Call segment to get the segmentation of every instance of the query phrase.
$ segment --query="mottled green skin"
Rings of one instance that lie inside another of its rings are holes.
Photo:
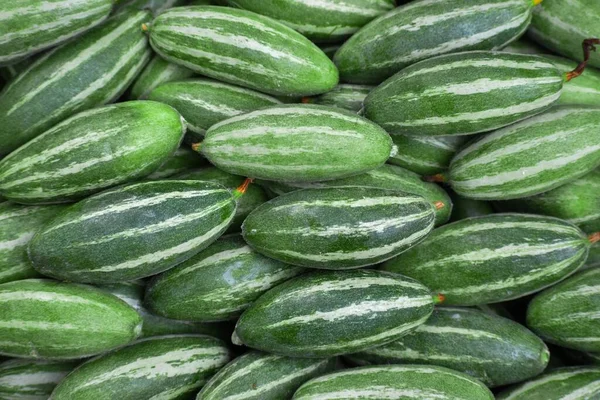
[[[433,302],[429,290],[412,279],[393,274],[370,270],[355,270],[351,271],[320,271],[302,275],[277,286],[264,294],[245,311],[238,321],[232,338],[235,344],[243,344],[259,350],[295,357],[327,357],[361,351],[368,348],[389,343],[408,333],[427,318],[433,310]],[[420,304],[399,308],[381,309],[362,314],[355,307],[363,301],[380,301],[409,302],[416,299],[420,300]],[[352,307],[353,314],[334,318],[336,310],[347,310]],[[303,317],[315,317],[315,320],[294,322],[293,318]],[[318,318],[319,313],[331,313],[332,318]],[[281,325],[281,321],[291,321],[287,324]],[[383,280],[388,284],[375,284]]]
[[[176,152],[156,170],[145,178],[149,180],[158,180],[171,177],[171,176],[180,174],[192,169],[205,166],[209,163],[202,157],[188,147],[182,144]]]
[[[592,67],[588,66],[582,75],[564,84],[558,104],[563,105],[573,105],[578,104],[583,105],[600,106],[600,70]],[[551,62],[563,73],[569,72],[573,70],[577,67],[578,63],[574,61],[561,57],[550,55],[543,55]]]
[[[31,237],[46,223],[51,219],[59,212],[63,210],[64,206],[32,206],[28,207],[8,202],[0,202],[0,283],[8,282],[23,279],[38,277],[40,276],[31,266],[27,253],[27,246]]]
[[[216,372],[230,360],[230,351],[220,340],[204,335],[172,335],[167,336],[144,339],[130,345],[102,355],[84,363],[73,372],[56,387],[50,399],[55,400],[111,400],[119,398],[128,399],[145,399],[158,398],[167,400],[188,399]]]
[[[126,344],[137,338],[141,332],[142,319],[134,309],[118,298],[91,286],[40,279],[29,279],[0,284],[0,300],[3,304],[0,308],[0,335],[3,339],[0,349],[0,354],[17,357],[40,359],[73,359],[82,358],[98,354]],[[31,293],[32,298],[26,297],[14,300],[2,299],[3,295],[7,297],[14,293]],[[49,300],[35,300],[35,296],[49,297]],[[60,299],[63,297],[76,302]],[[51,299],[57,295],[56,301]]]
[[[422,197],[402,192],[368,187],[326,188],[304,189],[288,193],[273,199],[252,211],[241,226],[244,239],[256,250],[270,257],[295,265],[324,269],[341,269],[356,268],[376,264],[402,253],[418,242],[433,228],[435,216],[434,207]],[[346,204],[367,201],[373,198],[385,199],[386,204],[352,206]],[[404,200],[412,202],[398,204]]]
[[[269,354],[256,351],[251,351],[235,359],[219,371],[202,389],[195,400],[220,400],[239,396],[249,400],[273,400],[290,399],[295,391],[306,381],[334,370],[336,362],[335,358],[325,359],[310,359],[294,358]]]
[[[549,61],[534,55],[514,54],[500,52],[478,51],[444,55],[419,62],[404,69],[373,90],[364,100],[364,116],[393,134],[435,136],[446,135],[463,135],[491,131],[541,113],[556,103],[563,85],[563,74]],[[511,68],[494,65],[480,65],[486,63],[512,63]],[[447,70],[436,69],[455,63],[462,63]],[[500,117],[494,114],[495,110],[505,110]],[[474,86],[473,93],[468,93],[469,86]],[[525,105],[539,103],[536,108]],[[461,86],[463,90],[448,89]],[[523,81],[518,86],[514,81]],[[438,122],[423,122],[432,119]]]
[[[600,242],[593,244],[589,252],[588,258],[584,267],[585,268],[600,267]]]
[[[597,384],[600,379],[600,367],[596,367],[576,366],[577,367],[558,368],[529,381],[521,383],[513,388],[505,390],[497,395],[496,400],[562,400],[566,398],[574,400],[592,400],[597,399],[600,394],[600,385]]]
[[[400,273],[418,280],[435,292],[445,295],[444,304],[467,306],[499,302],[521,297],[552,285],[572,274],[585,262],[590,244],[585,234],[575,226],[564,221],[549,217],[523,214],[493,214],[486,216],[465,219],[437,228],[424,240],[399,256],[383,264],[383,270]]]
[[[373,169],[383,164],[389,156],[392,149],[392,140],[384,130],[375,124],[349,111],[327,106],[305,105],[284,105],[268,108],[231,118],[211,127],[207,132],[201,147],[202,154],[219,168],[234,174],[269,180],[302,182],[328,180],[350,176]]]
[[[390,164],[397,165],[422,175],[431,175],[439,173],[446,170],[450,164],[452,158],[461,147],[468,139],[467,137],[457,136],[429,137],[421,137],[401,135],[391,135],[393,142],[398,148],[397,153],[390,156],[387,162]]]
[[[168,9],[173,7],[177,7],[185,5],[189,1],[185,0],[118,0],[115,5],[114,12],[116,13],[133,9],[138,10],[149,10],[156,16]]]
[[[500,386],[522,381],[542,373],[548,362],[550,354],[544,342],[523,326],[508,319],[482,312],[474,309],[442,307],[435,309],[431,317],[413,332],[389,344],[346,356],[351,360],[360,365],[395,364],[426,364],[442,366],[471,375],[491,387]]]
[[[539,7],[534,8],[532,22],[527,35],[539,44],[563,56],[579,61],[583,60],[583,52],[581,46],[583,39],[600,37],[600,26],[598,22],[600,15],[600,3],[593,0],[553,0],[542,2]],[[590,66],[600,67],[600,54],[592,53],[590,59]]]
[[[35,55],[27,58],[17,63],[9,65],[4,67],[0,67],[0,76],[8,82],[27,69],[40,55]]]
[[[155,277],[149,284],[146,290],[145,303],[149,310],[159,315],[174,319],[206,322],[231,320],[235,319],[261,295],[273,287],[303,272],[304,268],[294,267],[266,257],[252,250],[238,234],[221,238],[206,249],[185,262]]]
[[[503,202],[496,202],[497,207],[501,210],[553,216],[570,222],[578,226],[585,232],[589,234],[600,231],[600,170],[596,170],[578,179],[550,191],[535,196]]]
[[[62,122],[26,144],[0,161],[0,193],[5,197],[16,202],[31,204],[64,202],[73,201],[112,186],[137,180],[153,172],[172,156],[181,142],[185,129],[179,114],[171,107],[160,103],[147,101],[133,101],[98,108],[78,114]],[[74,146],[68,145],[87,135],[89,139],[84,143]],[[90,137],[102,134],[101,139]],[[88,166],[78,170],[77,165]],[[100,161],[92,164],[94,160]]]
[[[494,213],[494,209],[491,203],[462,197],[451,191],[449,192],[453,205],[452,214],[450,220],[453,222],[468,218],[488,215]]]
[[[292,183],[265,181],[257,182],[265,187],[272,193],[278,196],[299,189],[333,187],[350,187],[354,186],[367,187],[400,191],[421,196],[431,203],[441,202],[443,206],[435,210],[436,217],[435,221],[436,225],[441,225],[447,222],[452,211],[453,205],[448,195],[443,188],[435,184],[424,182],[421,177],[417,174],[402,168],[387,164],[385,164],[380,167],[362,174],[350,177],[328,181],[309,183]]]
[[[68,0],[51,0],[43,2],[36,0],[20,0],[15,2],[5,1],[0,4],[0,13],[2,17],[2,23],[0,27],[0,65],[8,65],[19,61],[38,52],[64,42],[86,31],[99,24],[109,16],[113,2],[109,0],[72,1]]]
[[[0,398],[4,400],[15,400],[19,399],[28,400],[47,400],[55,387],[63,378],[77,366],[78,362],[58,361],[39,361],[14,359],[0,363]]]
[[[352,397],[347,398],[384,399],[392,398],[400,400],[417,399],[466,400],[493,400],[494,396],[483,384],[465,374],[442,367],[436,366],[415,365],[409,366],[396,366],[388,365],[357,368],[349,370],[337,372],[310,380],[300,387],[294,395],[292,400],[307,400],[312,399],[329,400],[340,399],[340,392]]]
[[[493,50],[501,48],[519,37],[526,29],[531,19],[532,0],[523,0],[521,5],[509,4],[505,7],[487,8],[482,7],[476,12],[466,11],[475,7],[505,3],[505,0],[462,0],[444,2],[418,1],[399,7],[369,23],[344,43],[334,56],[334,61],[340,72],[341,79],[346,82],[357,83],[378,84],[402,69],[421,60],[444,54],[473,50]],[[491,33],[494,29],[498,30],[495,34]]]
[[[149,99],[168,104],[177,109],[186,121],[189,130],[202,134],[213,125],[234,116],[270,106],[280,104],[280,101],[270,96],[248,89],[207,79],[198,78],[165,83],[150,92]]]
[[[7,154],[69,117],[81,111],[94,108],[115,101],[127,88],[149,59],[151,51],[147,44],[148,40],[138,26],[152,18],[146,10],[134,13],[127,13],[111,18],[105,23],[82,36],[42,55],[34,63],[7,86],[0,97],[0,155]]]
[[[242,224],[251,211],[268,200],[267,194],[259,185],[249,185],[244,194],[236,199],[237,206],[235,215],[226,233],[239,232]],[[190,170],[174,176],[171,179],[186,180],[196,180],[212,182],[220,184],[232,191],[239,187],[245,180],[243,177],[230,174],[215,167],[210,167]]]
[[[539,294],[530,302],[527,312],[527,325],[546,341],[565,347],[581,351],[600,352],[600,338],[598,333],[596,316],[600,313],[600,293],[598,289],[600,285],[600,269],[594,268],[579,273]]]
[[[229,340],[234,327],[223,323],[203,323],[188,321],[170,319],[153,314],[143,307],[143,298],[146,285],[141,281],[133,281],[119,283],[99,285],[97,287],[114,295],[126,302],[138,312],[143,319],[142,333],[141,337],[148,337],[168,335],[187,334],[203,334],[212,336],[224,340]]]
[[[41,229],[29,244],[29,256],[34,267],[38,272],[57,279],[88,283],[105,283],[135,280],[162,272],[190,258],[211,244],[225,231],[233,217],[236,207],[233,197],[225,187],[211,182],[170,180],[147,182],[116,188],[85,199],[71,206]],[[160,196],[168,196],[172,192],[188,194],[159,202]],[[147,257],[153,253],[153,258],[126,267],[122,265]],[[105,211],[119,207],[129,207],[122,211]],[[183,215],[189,216],[187,221],[180,220]],[[128,205],[140,202],[140,206],[132,207]],[[191,245],[193,239],[205,237]]]
[[[337,107],[351,111],[358,112],[362,109],[364,100],[370,91],[374,89],[374,86],[364,85],[340,84],[330,91],[316,97],[303,99],[304,102]]]
[[[184,67],[170,63],[158,56],[154,56],[139,75],[131,87],[129,97],[132,99],[138,99],[140,100],[148,98],[149,94],[158,86],[164,83],[185,79],[194,75],[194,72]]]
[[[154,20],[150,29],[150,42],[155,51],[166,60],[185,66],[202,75],[275,95],[294,96],[312,95],[330,91],[338,82],[338,71],[330,59],[315,45],[296,31],[270,18],[244,10],[222,7],[202,6],[169,9]],[[212,39],[213,35],[221,35],[222,39]],[[201,26],[201,30],[193,29]]]
[[[563,185],[590,172],[600,165],[600,107],[582,106],[558,106],[544,113],[496,131],[471,144],[456,154],[451,163],[448,176],[448,180],[454,191],[465,197],[483,200],[506,200],[522,198],[542,193]]]
[[[342,41],[350,36],[373,19],[389,11],[395,7],[395,0],[328,0],[317,6],[302,0],[227,0],[230,5],[258,13],[275,19],[291,27],[310,39],[317,42],[331,42]]]

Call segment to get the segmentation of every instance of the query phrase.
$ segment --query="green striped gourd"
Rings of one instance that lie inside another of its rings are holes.
[[[590,249],[589,253],[588,258],[584,267],[585,269],[596,267],[600,267],[600,242],[596,242],[598,243],[594,243]]]
[[[441,225],[447,222],[452,211],[452,202],[449,196],[440,186],[423,181],[419,175],[399,167],[387,164],[385,164],[380,167],[359,175],[355,175],[350,177],[334,180],[310,183],[298,182],[287,183],[283,182],[261,181],[258,183],[263,185],[272,193],[278,196],[299,189],[334,187],[346,187],[359,186],[401,191],[407,193],[421,196],[431,203],[435,205],[435,221],[436,225]]]
[[[31,278],[40,276],[31,266],[27,253],[27,245],[36,232],[59,212],[65,208],[62,206],[30,206],[28,207],[7,202],[0,202],[0,283]]]
[[[373,90],[364,100],[364,115],[378,124],[391,134],[415,134],[427,136],[474,134],[500,128],[540,113],[558,102],[565,77],[551,62],[539,56],[486,51],[478,51],[444,55],[419,62],[404,69]]]
[[[142,319],[136,311],[117,297],[90,286],[39,279],[29,279],[0,284],[0,354],[17,357],[51,359],[75,359],[95,355],[129,343],[140,335],[142,327]]]
[[[578,179],[550,191],[535,196],[503,202],[497,202],[497,206],[502,210],[547,215],[563,219],[578,226],[585,232],[591,234],[595,232],[600,232],[600,168]]]
[[[375,86],[364,85],[344,84],[340,84],[330,91],[321,95],[311,98],[304,98],[303,103],[311,103],[336,107],[351,111],[358,112],[362,109],[364,99]]]
[[[451,220],[452,222],[468,218],[488,215],[494,213],[494,209],[491,203],[489,202],[471,199],[462,197],[450,191],[450,194],[453,205]]]
[[[153,314],[143,306],[143,301],[145,286],[144,281],[132,281],[110,284],[99,285],[98,287],[118,297],[132,307],[139,313],[143,320],[142,333],[142,337],[148,337],[181,334],[205,334],[225,340],[229,339],[233,330],[233,326],[221,323],[202,323],[187,321],[170,319]]]
[[[237,322],[232,339],[235,344],[243,344],[263,351],[295,357],[326,357],[355,352],[391,342],[408,333],[426,320],[433,311],[434,300],[427,288],[410,278],[373,270],[354,270],[350,271],[322,271],[301,275],[275,287],[264,294],[245,311]]]
[[[132,101],[84,111],[62,122],[26,144],[0,161],[0,194],[13,201],[30,204],[72,201],[103,189],[142,178],[157,169],[177,150],[185,129],[179,114],[171,106],[149,101]]]
[[[146,182],[116,188],[87,198],[71,206],[41,229],[30,242],[28,252],[34,268],[42,274],[58,279],[78,282],[93,283],[120,282],[151,276],[166,270],[188,259],[212,243],[226,230],[234,215],[236,206],[232,194],[223,186],[208,182],[171,180]]]
[[[455,0],[449,1],[428,0],[413,2],[395,9],[369,23],[353,36],[339,49],[334,58],[342,79],[347,82],[377,84],[404,68],[419,61],[443,54],[474,50],[494,50],[499,49],[516,39],[525,31],[531,19],[531,9],[541,0]]]
[[[16,359],[0,363],[0,398],[4,400],[47,400],[50,396],[55,386],[70,372],[77,366],[77,362],[57,361],[29,360],[20,360]]]
[[[296,96],[319,94],[331,90],[338,82],[338,72],[331,60],[315,45],[302,35],[290,28],[270,18],[249,11],[230,8],[206,6],[180,7],[166,11],[153,21],[150,31],[150,42],[154,50],[166,60],[186,67],[202,75],[275,95]]]
[[[466,306],[493,303],[518,298],[537,291],[554,284],[576,271],[585,262],[591,243],[582,231],[572,224],[550,217],[522,214],[492,214],[487,216],[464,219],[438,228],[417,245],[383,265],[384,270],[400,273],[418,280],[435,292],[445,295],[445,304]]]
[[[433,229],[435,216],[434,207],[423,197],[403,192],[367,187],[302,189],[277,197],[258,207],[247,217],[242,226],[243,237],[255,250],[268,256],[295,265],[325,269],[345,269],[373,265],[402,253],[425,237]]]
[[[158,56],[154,56],[139,75],[133,84],[130,91],[129,97],[132,99],[147,99],[150,93],[158,86],[164,83],[188,78],[194,75],[194,72],[187,68],[169,62]]]
[[[545,192],[560,186],[588,173],[600,165],[600,107],[576,106],[559,106],[544,113],[496,131],[471,144],[458,153],[452,160],[448,176],[448,180],[454,191],[460,195],[469,198],[487,200],[504,200],[521,198]]]
[[[349,359],[360,365],[395,364],[427,364],[443,366],[470,375],[491,387],[504,385],[522,381],[542,373],[548,363],[550,354],[544,342],[523,326],[506,318],[488,314],[475,309],[442,307],[435,309],[431,317],[414,331],[394,342],[358,353],[349,355]]]
[[[583,351],[600,352],[600,334],[597,328],[597,319],[600,314],[600,269],[596,268],[581,272],[535,296],[528,306],[527,313],[527,325],[546,341],[565,347]]]
[[[396,153],[391,155],[387,162],[394,165],[397,165],[422,175],[433,175],[447,170],[451,160],[468,138],[465,136],[448,136],[432,137],[422,136],[392,135],[393,144],[399,149]]]
[[[256,111],[230,118],[214,125],[207,131],[205,139],[201,146],[201,153],[212,163],[221,169],[234,174],[269,180],[284,181],[316,181],[340,178],[357,174],[373,169],[385,163],[392,150],[392,142],[389,136],[383,129],[371,122],[348,111],[331,107],[316,105],[281,105]]]
[[[268,200],[267,195],[261,187],[257,185],[249,185],[243,196],[236,198],[237,205],[235,215],[227,231],[228,232],[239,232],[242,224],[245,219],[250,213],[254,209]],[[244,182],[244,178],[239,176],[233,175],[223,171],[215,167],[207,167],[205,168],[195,169],[173,176],[172,179],[183,180],[192,180],[213,182],[221,185],[230,190],[234,190]]]
[[[185,0],[121,0],[116,3],[115,9],[115,13],[126,11],[131,9],[142,10],[150,10],[154,15],[158,15],[168,9],[174,7],[178,7],[184,5],[189,1]]]
[[[17,62],[38,52],[66,41],[99,24],[108,17],[112,7],[112,0],[52,0],[41,2],[37,0],[21,0],[13,2],[4,0],[0,6],[0,13],[2,22],[0,26],[0,65],[5,65]]]
[[[600,15],[600,2],[585,0],[552,0],[544,2],[534,10],[532,22],[528,32],[529,37],[543,46],[566,57],[576,60],[582,60],[581,42],[587,38],[600,37],[600,26],[598,22]],[[590,60],[590,66],[600,67],[600,54],[592,52]]]
[[[251,351],[235,359],[219,371],[202,389],[195,400],[233,400],[237,399],[252,400],[273,400],[290,399],[298,387],[308,380],[332,371],[335,367],[335,359],[312,359],[294,358],[253,351]]]
[[[221,238],[203,251],[178,266],[155,277],[146,288],[145,304],[153,313],[173,319],[205,322],[216,321],[234,320],[262,294],[273,287],[303,272],[303,268],[296,267],[265,257],[248,246],[238,234]]]
[[[584,105],[600,106],[600,70],[588,66],[583,74],[564,85],[559,99],[558,104],[565,105],[579,104]],[[550,55],[543,56],[553,63],[561,72],[565,73],[573,70],[577,67],[578,63],[571,60],[556,56]]]
[[[112,400],[116,398],[129,399],[182,399],[189,398],[204,385],[209,378],[230,360],[230,351],[220,340],[204,335],[172,335],[168,336],[143,339],[128,346],[100,356],[84,363],[60,382],[52,393],[51,400]]]
[[[320,0],[316,1],[290,0],[227,0],[230,5],[268,16],[285,24],[312,40],[318,42],[333,42],[342,41],[353,34],[373,19],[387,12],[395,7],[395,0]]]
[[[293,396],[293,400],[303,400],[368,399],[423,399],[456,400],[493,400],[494,396],[482,383],[462,373],[438,366],[416,365],[399,366],[395,365],[386,365],[357,368],[333,373],[312,379],[300,387]]]
[[[600,397],[600,367],[594,367],[578,366],[552,370],[545,374],[500,393],[496,398],[498,400],[591,400]]]
[[[530,54],[537,55],[543,55],[550,52],[548,50],[538,45],[534,42],[522,36],[520,39],[510,43],[510,44],[506,46],[501,50],[511,53]]]
[[[244,88],[207,79],[197,78],[188,80],[165,83],[150,91],[149,99],[168,104],[177,109],[185,119],[188,129],[196,133],[203,134],[214,124],[235,116],[266,107],[280,104],[280,101],[268,95]]]
[[[188,147],[182,144],[169,159],[162,164],[158,169],[145,178],[149,180],[158,180],[170,177],[207,164],[206,160],[201,157],[195,152]]]
[[[105,23],[82,36],[42,55],[27,69],[7,86],[0,97],[0,155],[7,154],[69,117],[79,112],[113,102],[123,93],[150,58],[150,50],[147,39],[140,29],[140,25],[151,18],[149,13],[142,11],[135,13],[127,13],[111,18]]]

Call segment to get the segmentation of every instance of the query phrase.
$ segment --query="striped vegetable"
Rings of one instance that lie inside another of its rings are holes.
[[[378,124],[391,134],[415,134],[428,136],[473,134],[497,129],[540,113],[557,103],[566,77],[551,62],[539,56],[485,51],[478,51],[439,56],[416,63],[398,73],[373,90],[364,100],[365,116]]]
[[[252,112],[225,120],[212,126],[206,133],[206,138],[201,146],[201,152],[212,163],[221,169],[234,174],[269,180],[296,181],[314,181],[334,179],[353,175],[373,169],[383,164],[391,153],[392,145],[390,137],[383,129],[371,122],[348,111],[319,105],[282,105]]]
[[[0,284],[0,354],[17,357],[52,359],[72,359],[90,356],[124,345],[138,337],[142,328],[142,319],[135,310],[116,297],[91,286],[66,283],[40,279],[29,279]]]
[[[0,363],[0,398],[4,400],[15,400],[19,399],[28,400],[47,400],[55,387],[64,377],[76,367],[77,362],[55,361],[43,361],[21,360],[14,359]]]
[[[428,289],[414,280],[398,275],[372,270],[355,270],[351,271],[322,271],[301,275],[275,287],[264,294],[247,309],[238,320],[232,339],[235,344],[243,344],[263,351],[295,357],[326,357],[360,351],[391,342],[406,334],[424,322],[432,314],[434,301]]]
[[[137,78],[131,88],[129,96],[132,99],[147,99],[150,93],[158,86],[164,83],[188,78],[194,75],[194,72],[186,68],[166,61],[158,56],[154,56]]]
[[[432,232],[427,238],[411,249],[382,265],[384,270],[400,273],[418,280],[435,292],[444,294],[446,304],[466,306],[493,303],[518,298],[537,291],[554,284],[576,271],[584,263],[591,245],[590,241],[576,226],[554,218],[523,214],[492,214],[487,216],[466,219],[440,227]]]
[[[578,366],[572,367],[555,369],[543,375],[500,393],[496,398],[498,400],[591,400],[600,397],[600,367],[592,367]]]
[[[174,7],[185,5],[189,1],[185,0],[120,0],[116,3],[115,12],[121,12],[126,11],[131,9],[144,10],[150,10],[154,15],[158,15],[168,9]]]
[[[531,9],[541,0],[471,0],[447,1],[428,0],[414,2],[399,7],[368,24],[352,37],[339,49],[334,58],[342,79],[347,82],[377,84],[404,68],[421,60],[444,54],[472,50],[492,50],[499,49],[516,39],[525,31],[531,19]]]
[[[484,201],[482,201],[465,198],[455,194],[454,192],[449,192],[453,205],[451,220],[453,222],[464,219],[474,217],[478,217],[488,215],[494,213],[494,210],[491,203]]]
[[[420,136],[392,135],[393,142],[399,149],[397,153],[390,156],[387,162],[394,165],[397,165],[422,175],[433,175],[447,170],[452,158],[465,142],[468,137],[464,136],[452,136],[432,137]]]
[[[253,210],[241,226],[244,238],[255,250],[268,256],[295,265],[325,269],[345,269],[373,265],[402,253],[426,236],[433,228],[435,216],[434,207],[421,196],[371,187],[355,187],[337,188],[304,189],[292,192],[273,199]]]
[[[150,31],[150,42],[155,51],[168,61],[187,67],[200,74],[226,82],[262,91],[269,94],[289,96],[310,95],[327,92],[338,83],[338,72],[331,60],[317,47],[307,39],[290,28],[270,18],[244,10],[207,6],[180,7],[166,11],[153,21]]]
[[[94,109],[80,113],[62,122],[18,149],[0,161],[0,193],[8,199],[23,203],[46,203],[71,201],[112,186],[135,180],[145,176],[157,169],[177,150],[185,129],[179,114],[169,106],[151,101],[133,101]]]
[[[544,2],[534,10],[532,22],[528,32],[529,37],[543,46],[557,53],[575,60],[582,60],[581,43],[585,38],[600,37],[600,26],[598,22],[600,15],[600,2],[585,0],[553,0]],[[591,53],[590,65],[600,68],[600,53]]]
[[[296,182],[289,183],[266,181],[260,181],[259,184],[265,186],[272,194],[281,195],[299,189],[334,187],[346,187],[359,186],[401,191],[407,193],[421,196],[436,206],[435,213],[436,217],[435,219],[436,225],[441,225],[447,222],[452,211],[452,202],[449,196],[440,186],[423,181],[420,176],[412,172],[396,166],[385,164],[380,167],[360,175],[334,180],[319,182],[308,183]]]
[[[598,243],[594,243],[590,249],[588,257],[585,264],[584,268],[587,269],[595,267],[600,267],[600,242],[596,242]]]
[[[188,398],[207,382],[210,377],[230,360],[230,352],[220,340],[205,335],[172,335],[141,340],[128,346],[100,356],[84,363],[62,381],[52,393],[51,400],[112,400],[116,398],[129,399],[183,399]]]
[[[303,103],[311,103],[336,107],[351,111],[358,112],[362,109],[364,99],[374,87],[366,85],[340,84],[329,92],[323,94],[313,98],[304,98]]]
[[[497,206],[502,210],[509,210],[518,212],[548,215],[563,219],[578,226],[585,232],[590,234],[600,231],[600,169],[589,173],[578,179],[550,191],[535,196],[503,202],[497,202]]]
[[[565,105],[572,105],[576,104],[585,105],[600,106],[600,70],[588,67],[583,74],[564,85],[560,96],[558,104]],[[548,55],[543,56],[553,63],[561,72],[565,73],[573,70],[577,67],[578,63],[561,57]]]
[[[597,328],[597,319],[600,314],[600,269],[594,268],[577,274],[549,289],[535,296],[528,306],[527,315],[527,325],[548,342],[565,347],[583,351],[600,352],[600,335]]]
[[[465,374],[442,367],[421,365],[399,366],[388,365],[357,368],[333,373],[308,381],[297,390],[293,397],[294,400],[313,400],[358,399],[419,399],[454,400],[493,400],[494,396],[483,384]]]
[[[151,276],[171,268],[193,256],[216,240],[226,229],[233,217],[236,206],[232,194],[222,186],[208,181],[165,181],[145,182],[116,188],[87,198],[70,207],[46,225],[34,236],[29,245],[29,255],[35,269],[44,275],[63,280],[92,283],[120,282]]]
[[[50,0],[42,2],[38,0],[20,0],[15,2],[3,1],[0,5],[0,14],[2,23],[0,25],[0,66],[17,62],[38,52],[64,42],[101,23],[110,13],[112,6],[112,0]]]
[[[320,0],[316,1],[292,0],[227,0],[230,5],[265,15],[281,22],[296,30],[311,40],[318,42],[334,42],[343,40],[350,36],[370,21],[394,8],[395,4],[394,0]]]
[[[154,278],[146,289],[145,303],[152,312],[165,317],[182,320],[203,321],[221,321],[235,319],[261,295],[273,287],[303,272],[302,268],[292,266],[266,257],[252,250],[238,234],[219,239],[205,250],[178,266]]]
[[[551,190],[586,174],[600,165],[600,107],[572,106],[561,106],[534,117],[491,133],[460,151],[451,162],[448,180],[454,191],[467,198],[490,200],[504,200],[520,198],[538,194]]]
[[[545,344],[537,336],[521,325],[508,319],[482,312],[474,309],[442,307],[435,309],[431,317],[414,331],[392,343],[347,356],[351,360],[360,365],[395,364],[428,364],[442,366],[471,375],[491,387],[504,385],[522,381],[542,373],[548,363],[550,354]]]
[[[233,330],[233,326],[221,323],[202,323],[187,321],[169,319],[153,314],[143,307],[143,300],[145,288],[145,284],[141,281],[126,282],[100,285],[99,288],[116,296],[127,303],[139,313],[143,320],[142,333],[142,337],[146,337],[181,334],[205,334],[225,340],[229,339]]]
[[[201,166],[208,164],[205,159],[201,157],[187,146],[181,145],[170,158],[166,161],[155,171],[145,178],[149,180],[158,180],[170,177]]]
[[[260,205],[266,202],[268,198],[264,190],[257,185],[249,185],[243,196],[236,198],[237,205],[235,215],[229,227],[226,232],[239,232],[243,222],[250,212]],[[192,180],[213,182],[224,186],[230,190],[234,190],[244,182],[244,178],[224,172],[215,167],[205,167],[207,168],[195,169],[187,171],[172,177],[172,179],[183,180]]]
[[[150,51],[147,38],[140,30],[140,24],[150,18],[149,13],[142,11],[135,13],[126,13],[112,18],[105,23],[82,36],[42,55],[27,69],[8,85],[0,97],[0,155],[7,154],[69,117],[79,112],[112,102],[123,93],[150,58]]]
[[[38,277],[38,273],[31,266],[27,253],[27,245],[35,233],[39,229],[59,212],[63,209],[63,206],[33,206],[27,207],[3,201],[0,205],[0,283]]]
[[[202,389],[196,398],[198,400],[233,400],[237,399],[252,400],[273,400],[290,399],[298,387],[308,380],[331,371],[335,368],[335,359],[310,359],[294,358],[252,351],[235,359],[218,372]]]
[[[196,78],[188,80],[165,83],[150,92],[149,99],[161,102],[170,105],[179,111],[186,121],[188,129],[199,134],[204,134],[211,126],[228,118],[266,107],[280,104],[280,101],[270,96],[248,89],[207,79]]]

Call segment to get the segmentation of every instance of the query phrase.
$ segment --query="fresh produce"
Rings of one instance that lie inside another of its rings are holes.
[[[559,99],[558,104],[566,105],[577,104],[584,104],[595,106],[600,105],[600,70],[588,66],[583,74],[564,85]],[[565,73],[573,70],[577,67],[578,63],[574,61],[561,57],[552,55],[545,55],[543,56],[553,63],[561,72]]]
[[[437,137],[427,136],[418,136],[396,135],[391,135],[394,145],[398,146],[398,150],[395,154],[391,154],[387,162],[391,164],[399,166],[422,175],[433,175],[446,171],[456,153],[463,145],[468,137],[460,136],[441,136]]]
[[[176,7],[184,5],[189,2],[185,0],[118,0],[115,5],[115,13],[122,12],[133,9],[136,10],[150,10],[155,15],[157,15],[172,7]],[[204,0],[204,4],[208,4],[210,2],[208,0]]]
[[[445,304],[465,306],[499,302],[517,298],[539,291],[564,279],[584,264],[593,238],[589,238],[576,226],[556,218],[524,214],[492,214],[487,216],[464,219],[436,229],[422,241],[402,254],[383,264],[382,269],[402,274],[418,280],[434,292],[445,295]]]
[[[77,366],[78,362],[60,361],[26,360],[13,359],[0,363],[0,398],[5,399],[47,400],[55,387],[63,378]]]
[[[427,320],[433,310],[434,300],[427,288],[412,279],[398,275],[372,270],[355,270],[351,271],[322,271],[301,275],[271,289],[254,302],[242,315],[238,321],[232,339],[235,344],[243,344],[263,351],[295,357],[326,357],[360,351],[391,342],[406,334]]]
[[[327,93],[314,97],[302,98],[302,103],[311,103],[336,107],[351,111],[358,112],[362,109],[364,99],[375,86],[364,85],[344,84],[340,84]]]
[[[130,92],[130,98],[142,100],[147,99],[150,93],[158,86],[164,83],[185,79],[194,75],[194,72],[186,68],[166,61],[158,56],[154,56],[139,75],[132,86]]]
[[[171,177],[208,164],[206,160],[201,157],[195,152],[188,147],[182,144],[169,159],[162,164],[159,168],[146,177],[147,180],[159,180]]]
[[[477,200],[461,197],[453,192],[449,192],[453,206],[451,220],[453,222],[463,219],[488,215],[494,213],[494,209],[491,203],[489,202]]]

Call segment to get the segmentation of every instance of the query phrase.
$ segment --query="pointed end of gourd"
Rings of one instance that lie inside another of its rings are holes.
[[[234,345],[238,346],[242,346],[244,344],[239,336],[238,336],[236,331],[234,330],[231,337],[231,341]]]
[[[443,173],[439,173],[434,175],[421,177],[423,178],[421,179],[427,182],[441,183],[445,183],[449,180],[448,179],[447,175]]]
[[[196,152],[199,152],[199,150],[201,146],[201,142],[197,143],[192,143],[191,146],[192,150]]]
[[[312,103],[312,99],[309,97],[302,97],[301,99],[301,103],[306,104],[308,104]]]
[[[440,304],[444,302],[446,298],[443,294],[439,293],[438,294],[433,296],[433,301],[435,305]]]
[[[536,6],[542,3],[543,0],[533,0],[533,6]]]
[[[242,196],[247,190],[249,186],[253,181],[253,179],[251,178],[246,178],[242,184],[237,188],[234,191],[233,195],[236,199]]]
[[[595,232],[588,236],[588,239],[592,245],[593,244],[599,242],[600,242],[600,232]]]
[[[437,201],[433,203],[435,208],[437,209],[435,210],[439,210],[445,207],[445,204],[441,201]]]
[[[142,23],[141,28],[144,33],[148,34],[150,29],[150,23]]]

